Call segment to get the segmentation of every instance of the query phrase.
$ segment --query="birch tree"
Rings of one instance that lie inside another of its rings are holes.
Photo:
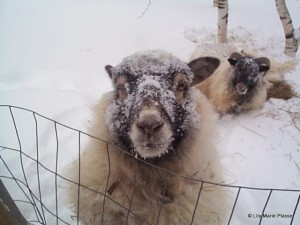
[[[228,0],[217,0],[218,4],[218,43],[226,43],[227,41],[227,33],[228,15]]]
[[[286,5],[285,0],[275,0],[276,4],[277,11],[281,21],[285,34],[285,48],[284,52],[286,55],[294,57],[296,54],[298,49],[300,36],[299,38],[299,29],[295,30],[288,10]]]
[[[213,7],[218,7],[218,0],[213,0]]]

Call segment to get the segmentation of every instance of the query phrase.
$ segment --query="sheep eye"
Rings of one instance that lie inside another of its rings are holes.
[[[116,79],[115,88],[115,97],[117,100],[121,100],[122,101],[126,99],[128,94],[127,91],[127,80],[125,76],[121,76]]]
[[[123,101],[124,100],[127,98],[127,92],[126,85],[124,84],[119,84],[116,88],[116,98]]]
[[[126,91],[126,89],[125,84],[121,84],[119,85],[118,85],[116,89],[117,89],[118,92],[121,91],[119,92]]]
[[[186,78],[185,75],[180,73],[176,76],[173,88],[175,96],[177,101],[180,101],[185,98],[186,93],[188,88],[188,83]]]

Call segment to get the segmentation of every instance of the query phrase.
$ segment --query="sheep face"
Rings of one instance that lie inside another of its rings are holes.
[[[107,109],[106,117],[106,122],[110,132],[120,145],[122,143],[126,150],[133,153],[145,159],[153,158],[157,158],[174,150],[176,145],[185,135],[189,128],[191,114],[194,110],[194,106],[190,94],[190,86],[193,76],[188,66],[177,58],[163,51],[149,51],[135,54],[126,58],[117,67],[106,66],[106,69],[113,81],[115,97],[113,101]]]
[[[248,93],[257,86],[262,83],[263,76],[262,72],[269,70],[270,66],[269,68],[270,63],[268,59],[263,57],[259,58],[255,58],[245,57],[238,53],[232,53],[229,59],[228,60],[230,64],[235,67],[234,68],[232,74],[232,84],[235,89],[236,89],[237,93],[241,95],[245,95]]]

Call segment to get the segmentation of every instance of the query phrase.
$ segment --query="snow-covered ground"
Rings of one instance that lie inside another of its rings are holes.
[[[152,49],[162,49],[172,53],[186,62],[198,43],[215,43],[217,28],[217,9],[212,7],[212,0],[167,0],[153,1],[147,10],[148,1],[128,0],[91,0],[87,1],[73,0],[17,0],[1,0],[0,8],[0,105],[11,105],[32,110],[38,114],[16,108],[0,106],[0,176],[15,200],[24,200],[24,194],[13,180],[3,176],[12,177],[5,164],[17,179],[29,184],[33,192],[47,208],[71,224],[77,223],[72,219],[70,210],[63,204],[63,193],[64,185],[61,179],[33,161],[38,159],[39,164],[61,175],[63,168],[78,155],[78,136],[81,135],[81,147],[89,139],[83,134],[65,127],[61,123],[84,132],[90,123],[91,115],[90,108],[94,105],[104,92],[111,89],[111,83],[103,67],[108,64],[115,65],[126,56],[136,51]],[[237,116],[228,115],[221,118],[217,124],[219,132],[218,145],[226,176],[226,183],[232,185],[268,189],[264,191],[249,189],[242,189],[230,224],[259,224],[259,218],[252,218],[261,214],[271,189],[283,189],[300,190],[300,98],[295,98],[287,101],[272,99],[265,103],[264,107],[260,110]],[[284,41],[283,31],[273,0],[256,1],[246,0],[231,0],[229,4],[229,41],[240,49],[252,49],[263,55],[271,56],[280,61],[288,58],[283,55]],[[284,192],[273,190],[264,213],[275,214],[277,218],[264,218],[261,224],[290,224],[292,218],[281,218],[278,214],[293,215],[300,192]],[[295,28],[300,26],[300,0],[286,0]],[[36,211],[28,204],[21,201],[16,201],[24,215],[31,221],[36,221]],[[300,64],[295,71],[285,76],[300,94]],[[56,224],[55,218],[33,197],[41,213],[44,209],[46,224]],[[292,224],[300,224],[300,207],[299,205]],[[25,154],[20,159],[20,152],[11,149],[20,149],[20,145]],[[54,200],[57,196],[59,200],[57,209]],[[46,119],[40,114],[59,122],[59,123]],[[19,132],[16,136],[14,122]]]

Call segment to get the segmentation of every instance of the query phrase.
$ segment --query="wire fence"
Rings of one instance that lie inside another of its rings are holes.
[[[68,183],[75,183],[63,174],[62,169],[80,154],[83,145],[91,139],[106,143],[105,142],[84,132],[70,127],[30,110],[18,107],[7,105],[0,105],[0,122],[2,129],[0,136],[0,177],[18,207],[26,219],[28,224],[79,224],[78,215],[74,215],[65,203],[65,189]],[[300,224],[300,211],[299,207],[300,195],[300,190],[267,188],[260,188],[231,185],[217,184],[201,181],[193,180],[199,183],[199,192],[197,196],[195,210],[199,201],[202,189],[206,185],[215,185],[220,187],[229,189],[233,194],[231,207],[227,222],[228,225],[239,224],[286,224],[295,225]],[[130,208],[121,205],[122,208],[128,211],[127,218],[130,214],[134,214]],[[111,200],[110,195],[106,192],[102,193],[98,193]],[[66,150],[74,149],[74,145],[78,151],[68,151]],[[181,176],[170,171],[166,171],[176,176]],[[76,184],[78,188],[83,186]],[[132,156],[135,160],[139,160]]]

